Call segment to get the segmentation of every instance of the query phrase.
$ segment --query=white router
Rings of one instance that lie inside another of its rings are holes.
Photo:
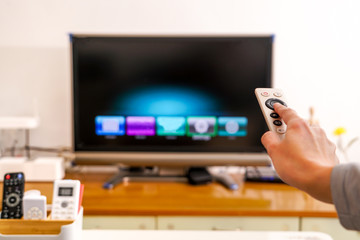
[[[60,157],[40,157],[33,160],[29,160],[25,157],[4,157],[0,159],[0,181],[3,181],[3,177],[6,173],[13,172],[23,172],[25,176],[25,180],[28,182],[45,182],[52,181],[64,178],[65,172],[64,159]]]

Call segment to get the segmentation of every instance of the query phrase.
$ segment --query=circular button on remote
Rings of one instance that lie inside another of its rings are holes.
[[[15,193],[12,193],[8,195],[5,200],[6,204],[10,207],[14,207],[20,203],[20,197],[19,195]]]
[[[261,95],[265,97],[266,97],[270,96],[270,93],[266,91],[262,92],[261,91]]]
[[[276,129],[277,132],[281,134],[285,134],[286,132],[286,128],[284,127],[280,127]]]
[[[273,95],[277,97],[282,97],[283,93],[282,95],[282,92],[274,92]]]
[[[276,113],[274,112],[269,115],[273,118],[279,118],[280,116]]]
[[[277,126],[281,126],[282,124],[283,123],[279,120],[275,120],[274,122],[273,120],[273,124]]]
[[[275,98],[272,98],[268,99],[265,103],[265,104],[269,109],[274,110],[274,107],[273,107],[275,103],[279,103],[285,106],[287,106],[286,103],[279,99]]]
[[[64,208],[68,207],[69,203],[67,201],[63,201],[61,204],[61,207]]]

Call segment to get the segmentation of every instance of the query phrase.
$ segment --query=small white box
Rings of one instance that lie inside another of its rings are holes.
[[[25,164],[25,177],[26,181],[53,181],[55,180],[64,178],[65,172],[64,163],[64,159],[60,157],[39,157],[39,158],[29,161],[28,160]]]
[[[0,158],[0,181],[3,181],[3,178],[6,173],[13,172],[24,172],[25,170],[25,163],[27,160],[27,158],[25,157],[2,157],[4,158]]]
[[[27,116],[21,117],[8,117],[2,116],[4,117],[0,117],[0,129],[32,129],[37,128],[39,124],[39,121],[38,117],[25,117]]]
[[[60,157],[40,157],[36,159],[32,160],[28,160],[24,157],[5,157],[0,159],[0,181],[3,181],[3,177],[5,173],[12,172],[23,172],[25,176],[25,181],[52,181],[63,178],[65,174],[64,159]]]
[[[40,192],[37,194],[36,190],[32,190],[25,192],[23,199],[23,213],[24,219],[35,219],[39,220],[40,219],[45,220],[47,217],[46,196],[42,195],[40,195]]]

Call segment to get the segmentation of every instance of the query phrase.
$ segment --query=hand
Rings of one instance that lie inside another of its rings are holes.
[[[282,140],[276,132],[267,132],[263,135],[261,140],[269,155],[278,174],[283,181],[306,192],[312,196],[322,201],[332,203],[330,184],[331,174],[333,167],[339,162],[335,153],[336,149],[334,144],[328,140],[324,131],[319,126],[311,126],[303,119],[299,117],[295,111],[278,103],[274,105],[275,112],[277,112],[287,125],[287,132]]]

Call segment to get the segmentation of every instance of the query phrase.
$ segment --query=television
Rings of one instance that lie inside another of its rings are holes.
[[[272,75],[273,35],[237,36],[180,36],[102,35],[70,34],[71,43],[73,110],[73,148],[76,163],[119,164],[127,166],[220,166],[229,165],[238,166],[269,165],[269,159],[260,141],[262,135],[267,128],[254,94],[254,88],[271,87]]]

